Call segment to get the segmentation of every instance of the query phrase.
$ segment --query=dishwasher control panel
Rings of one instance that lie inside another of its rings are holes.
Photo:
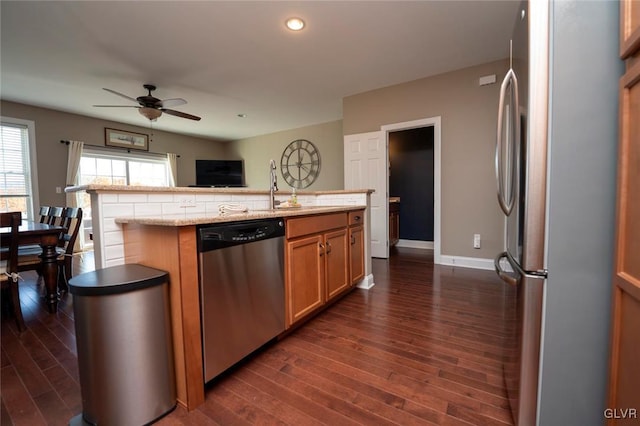
[[[200,252],[228,247],[239,244],[243,244],[266,239],[284,236],[284,221],[281,217],[277,219],[273,219],[245,221],[211,225],[200,225],[198,228],[198,248]]]

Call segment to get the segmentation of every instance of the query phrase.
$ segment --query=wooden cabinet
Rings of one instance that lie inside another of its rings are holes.
[[[346,213],[335,213],[287,219],[286,226],[285,290],[287,327],[298,322],[348,290],[364,276],[364,259],[363,210]]]
[[[323,254],[323,235],[317,234],[286,242],[286,271],[285,278],[286,316],[287,326],[294,323],[321,306],[324,302],[324,291],[325,271]]]
[[[343,292],[350,288],[348,257],[348,252],[349,248],[347,234],[347,229],[343,228],[324,235],[325,241],[324,245],[325,253],[325,265],[326,301],[329,301]]]
[[[399,212],[400,206],[398,202],[390,202],[389,205],[389,245],[392,246],[396,244],[399,240]]]
[[[354,212],[349,212],[349,281],[351,286],[353,286],[364,278],[364,210],[359,210]]]
[[[637,221],[640,216],[640,166],[640,80],[640,1],[624,0],[620,2],[620,54],[625,63],[625,72],[620,81],[620,124],[618,158],[617,220],[616,227],[617,238],[613,280],[612,336],[610,346],[610,361],[608,399],[607,408],[614,413],[607,421],[607,425],[638,423],[615,416],[616,412],[629,415],[630,408],[640,408],[640,364],[637,359],[640,348],[640,265],[639,259],[640,245],[640,226]]]

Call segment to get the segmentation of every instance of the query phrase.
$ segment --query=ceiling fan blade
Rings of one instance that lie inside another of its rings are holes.
[[[138,100],[129,96],[123,94],[108,88],[103,88],[103,90],[107,91],[113,94],[120,96],[124,98],[132,101],[138,103]]]
[[[132,108],[140,108],[139,106],[127,105],[93,105],[93,107],[115,107]]]
[[[185,104],[188,102],[187,101],[181,98],[172,98],[170,99],[165,99],[160,101],[156,103],[156,107],[163,108],[180,106]]]
[[[201,120],[201,117],[174,110],[162,108],[160,108],[160,110],[167,114],[179,117],[193,120],[197,121]]]

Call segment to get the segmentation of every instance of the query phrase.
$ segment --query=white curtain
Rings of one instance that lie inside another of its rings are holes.
[[[173,187],[177,186],[177,154],[171,153],[167,153],[167,160],[168,160],[170,180],[169,185]]]
[[[69,141],[68,150],[68,160],[67,169],[66,186],[73,186],[77,185],[78,173],[83,150],[84,142],[80,141]],[[66,205],[70,207],[78,207],[78,195],[81,193],[75,192],[73,193],[66,193]],[[82,251],[84,244],[84,232],[79,232],[74,251]]]
[[[70,141],[68,147],[68,160],[67,169],[66,186],[73,186],[77,184],[78,172],[83,150],[84,142],[78,141]],[[67,206],[74,207],[78,207],[76,193],[66,193],[66,202]]]

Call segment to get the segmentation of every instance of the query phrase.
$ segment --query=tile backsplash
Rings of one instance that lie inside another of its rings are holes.
[[[196,194],[192,192],[154,193],[95,193],[91,195],[92,203],[92,215],[94,234],[94,246],[96,267],[100,268],[124,264],[124,248],[122,226],[114,222],[116,218],[151,218],[174,219],[201,217],[219,217],[219,205],[225,203],[243,204],[250,210],[269,209],[269,194],[233,194],[229,193],[207,194]],[[324,206],[367,205],[367,193],[358,192],[336,194],[298,195],[298,202],[304,206]],[[276,200],[285,201],[289,199],[289,194],[276,195]]]

